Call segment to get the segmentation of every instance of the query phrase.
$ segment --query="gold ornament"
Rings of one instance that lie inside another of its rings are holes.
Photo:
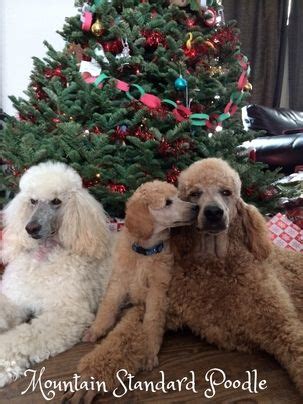
[[[209,72],[210,76],[219,75],[223,74],[224,73],[222,67],[223,66],[210,66],[209,68]]]
[[[91,30],[94,35],[98,37],[102,35],[104,31],[104,27],[103,27],[102,23],[98,17],[92,26],[91,29]]]
[[[253,87],[251,83],[250,82],[246,82],[248,83],[244,86],[244,91],[250,91],[248,92],[252,91]]]

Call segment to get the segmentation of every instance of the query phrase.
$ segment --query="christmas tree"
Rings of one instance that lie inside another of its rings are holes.
[[[34,67],[25,99],[11,98],[18,113],[17,118],[9,118],[2,133],[3,145],[2,159],[9,165],[4,177],[7,188],[16,189],[18,178],[27,167],[48,159],[58,160],[68,163],[80,173],[84,183],[103,204],[108,213],[114,216],[124,216],[124,202],[141,183],[157,178],[176,183],[179,172],[196,160],[212,156],[225,158],[238,170],[243,181],[244,199],[269,210],[271,196],[266,193],[277,174],[264,169],[264,165],[254,163],[237,153],[237,146],[257,135],[242,129],[241,108],[246,102],[251,86],[249,80],[250,64],[240,50],[239,34],[234,22],[226,23],[220,1],[204,1],[111,0],[92,0],[88,3],[76,2],[81,8],[76,17],[68,18],[61,34],[66,41],[66,48],[60,53],[47,44],[47,56],[42,60],[34,57]]]

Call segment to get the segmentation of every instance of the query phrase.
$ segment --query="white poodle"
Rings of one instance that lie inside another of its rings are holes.
[[[31,168],[22,176],[20,183],[20,191],[7,207],[4,214],[3,260],[8,264],[0,284],[0,388],[21,376],[31,363],[37,363],[68,349],[79,342],[85,329],[92,323],[97,306],[107,284],[110,270],[110,238],[105,214],[101,206],[82,186],[81,177],[71,168],[59,162],[45,162]]]

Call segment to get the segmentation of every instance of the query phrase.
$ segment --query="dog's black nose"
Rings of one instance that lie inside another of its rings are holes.
[[[41,225],[38,222],[34,221],[28,223],[25,228],[28,234],[33,235],[34,235],[38,234],[41,229]]]
[[[210,205],[206,207],[204,211],[204,214],[206,218],[209,222],[218,222],[222,219],[224,212],[221,208],[215,205]]]
[[[199,210],[199,205],[194,205],[193,207],[192,205],[192,209],[196,214]]]

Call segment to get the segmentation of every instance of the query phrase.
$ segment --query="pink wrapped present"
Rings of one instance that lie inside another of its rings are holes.
[[[303,252],[303,230],[291,221],[284,215],[278,212],[267,224],[271,234],[271,238],[275,244],[283,248],[289,249],[294,251]]]
[[[109,230],[113,232],[118,232],[123,228],[124,224],[124,219],[114,218],[110,218],[108,221]]]

